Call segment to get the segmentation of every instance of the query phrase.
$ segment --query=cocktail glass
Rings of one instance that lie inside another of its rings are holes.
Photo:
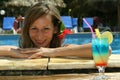
[[[99,73],[100,74],[93,79],[94,80],[107,80],[108,78],[108,77],[104,75],[105,69],[105,68],[107,65],[108,58],[109,54],[109,49],[108,38],[93,38],[92,41],[92,49],[93,57],[95,64],[98,69]]]

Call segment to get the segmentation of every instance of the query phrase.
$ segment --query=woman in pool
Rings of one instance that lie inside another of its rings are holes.
[[[26,17],[25,15],[25,20],[23,30],[21,36],[21,38],[19,42],[20,46],[20,48],[13,46],[1,46],[0,49],[0,56],[8,56],[18,58],[32,58],[49,57],[53,57],[68,56],[72,56],[87,57],[92,58],[92,53],[91,44],[77,45],[69,45],[61,46],[62,39],[64,36],[63,32],[65,33],[64,29],[62,25],[62,21],[61,21],[59,12],[58,11],[53,4],[42,3],[38,3],[30,8],[27,12]]]

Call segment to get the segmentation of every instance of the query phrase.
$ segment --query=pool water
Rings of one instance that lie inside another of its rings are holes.
[[[20,37],[19,35],[0,35],[0,45],[9,45],[18,46],[18,42]]]
[[[91,43],[92,41],[92,37],[91,33],[88,33],[84,34],[73,34],[67,35],[65,39],[64,40],[63,45],[66,44],[82,44]],[[114,37],[112,44],[109,45],[112,47],[112,53],[115,54],[120,54],[120,33],[113,33],[113,37]]]
[[[91,33],[85,33],[83,34],[71,34],[66,36],[63,42],[63,46],[65,44],[82,44],[91,43],[92,38],[91,40],[92,36]],[[0,35],[0,45],[9,45],[18,46],[18,42],[20,37],[20,35]],[[115,54],[120,54],[120,39],[119,41],[120,37],[120,33],[113,33],[114,37],[113,43],[111,45],[112,49],[112,53]]]

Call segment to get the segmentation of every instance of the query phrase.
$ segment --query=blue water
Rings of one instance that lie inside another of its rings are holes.
[[[63,43],[63,45],[66,44],[82,44],[91,43],[92,41],[92,37],[91,33],[87,33],[85,34],[73,34],[67,35]],[[113,37],[114,37],[112,44],[109,45],[112,47],[112,53],[115,54],[120,54],[120,33],[113,33]]]
[[[18,46],[18,42],[20,37],[19,35],[0,35],[0,45],[9,45]]]
[[[91,37],[92,39],[91,33],[87,33],[83,34],[73,34],[67,35],[65,39],[64,40],[63,45],[66,44],[82,44],[91,43],[91,39],[92,41]],[[9,45],[18,46],[18,42],[20,37],[19,35],[0,35],[0,45]],[[119,41],[120,37],[120,33],[113,33],[114,37],[113,43],[111,45],[112,49],[112,53],[115,54],[120,54],[120,39]]]

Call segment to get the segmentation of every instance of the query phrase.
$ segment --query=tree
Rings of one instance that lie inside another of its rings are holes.
[[[118,31],[120,31],[120,0],[118,0]]]
[[[69,0],[69,3],[66,3],[67,5],[68,10],[69,8],[73,11],[71,11],[71,16],[80,18],[85,17],[92,17],[97,16],[101,18],[106,25],[111,27],[112,28],[114,27],[112,26],[117,26],[118,22],[117,24],[117,16],[118,18],[117,13],[117,0],[74,0],[70,2]],[[67,2],[67,0],[63,0],[66,2]]]

